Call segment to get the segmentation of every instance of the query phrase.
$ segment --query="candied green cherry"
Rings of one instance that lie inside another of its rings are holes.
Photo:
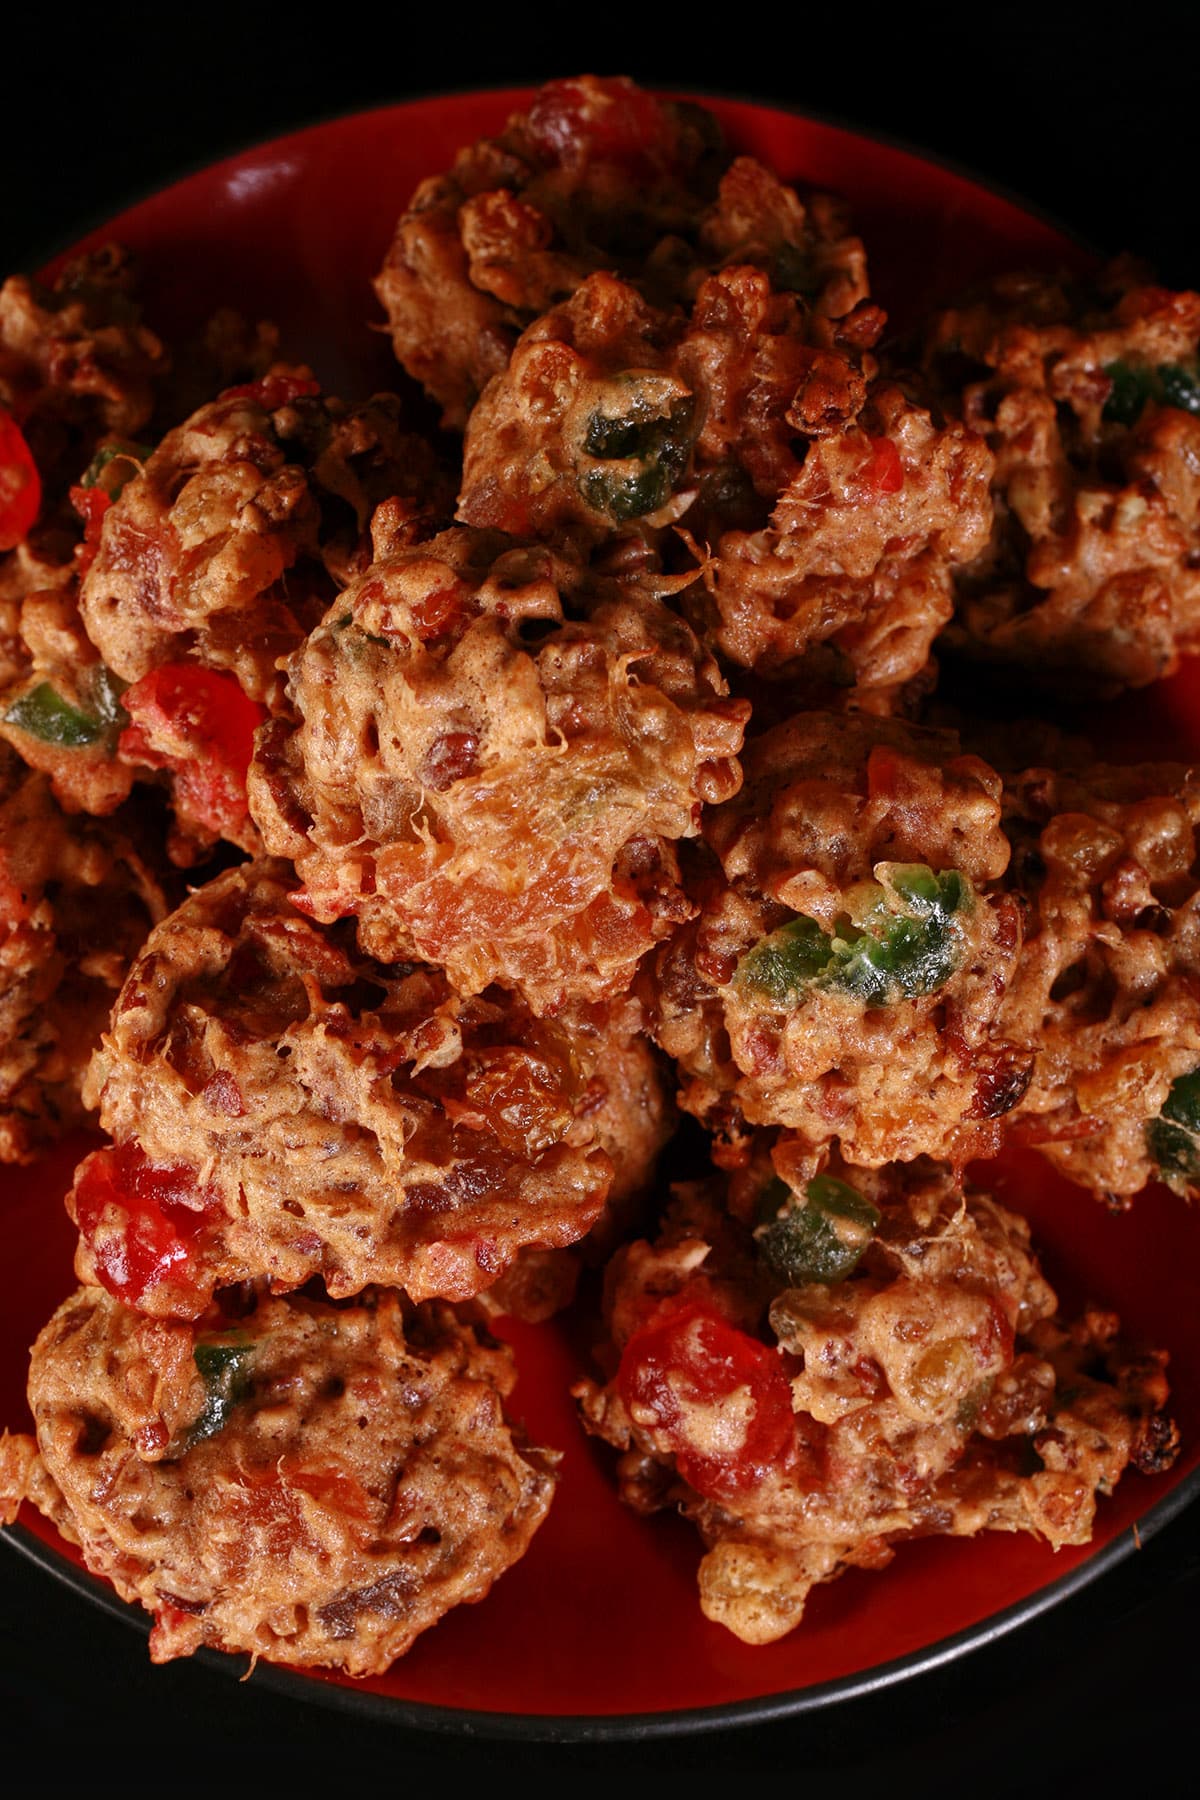
[[[1160,1115],[1146,1125],[1147,1146],[1165,1183],[1181,1191],[1190,1192],[1200,1187],[1200,1068],[1176,1079],[1172,1084]]]
[[[964,943],[961,920],[974,906],[974,891],[968,878],[957,869],[936,873],[925,865],[879,864],[876,881],[862,883],[847,895],[847,909],[828,934],[813,920],[802,915],[765,937],[741,959],[734,981],[780,1005],[795,1006],[815,989],[853,994],[869,1006],[881,1006],[934,993],[948,980],[961,961]]]
[[[48,682],[42,682],[19,697],[5,712],[5,721],[43,742],[75,748],[91,745],[103,739],[104,729],[99,719],[77,709],[64,700]]]
[[[151,453],[151,447],[135,443],[120,442],[101,445],[80,479],[80,486],[88,489],[98,487],[106,493],[111,501],[115,501],[130,480],[141,471],[142,466]]]
[[[129,722],[121,702],[125,684],[103,665],[97,665],[80,679],[81,696],[87,704],[83,707],[74,705],[63,698],[49,682],[43,681],[19,696],[4,713],[5,721],[38,740],[68,748],[82,748],[105,742],[111,747],[123,726]]]
[[[813,919],[800,915],[765,938],[741,959],[735,980],[781,1004],[795,1004],[829,969],[832,955],[831,939]]]
[[[1111,386],[1101,417],[1107,422],[1130,425],[1135,423],[1148,403],[1154,401],[1161,405],[1200,414],[1200,365],[1171,363],[1155,365],[1123,361],[1117,361],[1103,366]]]
[[[1105,422],[1130,425],[1137,420],[1152,394],[1152,372],[1149,366],[1117,361],[1103,366],[1111,384],[1110,392],[1103,408],[1102,417]]]
[[[936,874],[926,865],[896,865],[887,865],[886,883],[905,902],[917,918],[932,918],[944,922],[967,907],[969,882],[963,872],[953,869]]]
[[[1163,364],[1157,367],[1158,384],[1163,405],[1200,415],[1200,365]]]
[[[250,1393],[250,1367],[255,1350],[255,1344],[243,1334],[237,1333],[219,1339],[199,1340],[194,1347],[193,1358],[206,1390],[205,1406],[186,1434],[186,1449],[223,1430],[234,1406]]]
[[[852,1186],[832,1176],[819,1175],[808,1182],[801,1197],[776,1177],[764,1191],[759,1204],[759,1221],[754,1234],[760,1252],[773,1272],[793,1287],[814,1283],[832,1284],[843,1280],[855,1269],[881,1219],[878,1209]]]
[[[580,489],[590,508],[622,523],[653,513],[666,504],[687,468],[692,446],[695,403],[692,395],[679,392],[677,384],[657,374],[628,374],[611,384],[614,411],[599,406],[588,418],[582,449],[593,464],[580,474]]]

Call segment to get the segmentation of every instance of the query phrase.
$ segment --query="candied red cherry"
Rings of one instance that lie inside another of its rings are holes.
[[[672,144],[671,119],[659,101],[624,79],[592,79],[586,82],[568,79],[551,82],[540,90],[528,114],[528,136],[546,161],[572,167],[591,161],[604,162],[636,172],[651,173],[667,160]]]
[[[777,1353],[733,1326],[703,1302],[687,1301],[656,1317],[632,1335],[625,1346],[617,1378],[619,1392],[635,1424],[654,1434],[661,1448],[674,1456],[680,1474],[703,1496],[720,1501],[761,1483],[773,1470],[786,1466],[795,1440],[790,1386]]]
[[[197,1183],[193,1170],[184,1165],[153,1165],[135,1145],[97,1150],[81,1164],[69,1205],[90,1257],[96,1278],[116,1298],[137,1309],[153,1288],[167,1285],[185,1298],[180,1310],[200,1314],[210,1295],[194,1287],[199,1239],[215,1208],[213,1195]]]
[[[868,438],[871,454],[864,470],[863,481],[867,489],[878,494],[899,493],[904,485],[904,468],[896,445],[887,437]]]
[[[253,749],[254,732],[267,716],[265,708],[247,697],[234,675],[195,664],[168,664],[150,671],[122,694],[122,703],[132,722],[121,734],[118,751],[124,760],[175,772],[177,792],[188,815],[215,834],[238,838],[247,828],[246,777]]]
[[[0,552],[11,550],[25,537],[37,518],[41,503],[41,480],[31,451],[19,426],[8,412],[0,407]]]

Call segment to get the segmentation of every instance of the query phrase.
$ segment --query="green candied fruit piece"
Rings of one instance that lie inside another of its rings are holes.
[[[892,865],[887,884],[906,902],[915,916],[946,922],[957,912],[967,910],[971,903],[970,882],[961,871],[953,869],[936,874],[926,865]]]
[[[1162,1117],[1195,1133],[1200,1133],[1200,1068],[1176,1079],[1172,1084],[1162,1110]]]
[[[5,721],[43,742],[74,748],[89,746],[102,740],[105,735],[105,724],[98,716],[85,713],[64,700],[48,682],[43,682],[18,698],[5,713]]]
[[[1160,396],[1164,405],[1200,415],[1200,366],[1194,363],[1190,365],[1172,364],[1159,365],[1156,371]]]
[[[1154,374],[1149,366],[1117,361],[1104,366],[1103,372],[1111,382],[1111,389],[1102,411],[1102,419],[1106,422],[1128,425],[1135,423],[1154,392]]]
[[[765,938],[741,959],[735,980],[780,1004],[797,1004],[814,988],[851,993],[873,1007],[936,992],[956,969],[963,953],[959,920],[975,903],[970,880],[958,869],[937,873],[925,865],[882,865],[884,881],[863,885],[857,919],[847,914],[837,920],[833,934],[826,934],[815,921],[801,915]]]
[[[1163,1180],[1172,1187],[1192,1190],[1200,1180],[1200,1143],[1194,1135],[1159,1118],[1148,1123],[1146,1130],[1148,1148]]]
[[[759,1202],[759,1223],[754,1234],[761,1254],[774,1273],[794,1287],[815,1283],[833,1284],[846,1278],[856,1267],[882,1217],[877,1208],[849,1184],[823,1174],[807,1182],[803,1199],[777,1178],[768,1185]]]
[[[256,1346],[241,1333],[219,1341],[201,1340],[194,1347],[193,1358],[206,1388],[206,1398],[203,1410],[186,1434],[185,1447],[189,1449],[194,1445],[218,1433],[224,1428],[235,1405],[247,1397],[251,1387],[249,1368]]]
[[[833,947],[842,964],[835,977],[837,984],[875,1004],[885,1004],[896,997],[895,988],[907,999],[929,994],[943,986],[959,963],[962,945],[954,917],[970,910],[974,895],[967,877],[955,869],[937,875],[925,865],[893,865],[884,885],[907,909],[897,913],[882,896],[859,922],[864,929],[855,937],[837,935]]]
[[[588,506],[621,523],[653,513],[666,504],[687,467],[691,451],[695,405],[690,395],[674,399],[666,412],[637,390],[619,413],[593,412],[588,421],[583,446],[586,455],[611,467],[589,469],[581,476],[580,489]],[[634,386],[633,380],[619,386]]]
[[[1200,367],[1196,363],[1186,364],[1169,363],[1156,365],[1115,362],[1103,367],[1113,386],[1101,414],[1105,421],[1128,425],[1135,423],[1148,403],[1152,400],[1162,405],[1200,414]]]
[[[765,938],[740,960],[736,979],[782,1004],[795,1003],[828,971],[832,955],[832,940],[812,918],[801,915]]]
[[[1165,1183],[1182,1191],[1191,1191],[1200,1186],[1200,1068],[1176,1079],[1172,1084],[1160,1116],[1146,1125],[1147,1146]]]
[[[90,708],[85,710],[68,702],[47,682],[43,682],[17,698],[4,714],[5,722],[41,741],[69,748],[81,748],[112,740],[129,720],[120,699],[126,685],[103,665],[99,665],[82,682]]]
[[[80,485],[86,488],[101,487],[114,502],[127,483],[139,473],[142,465],[151,453],[151,447],[131,442],[103,446],[98,450],[81,478]]]
[[[644,455],[649,445],[649,415],[644,405],[636,402],[628,415],[608,415],[598,411],[592,414],[588,421],[584,444],[587,454],[598,459],[607,460],[634,458]],[[666,424],[660,417],[659,423]]]
[[[661,464],[620,473],[592,469],[584,478],[581,490],[586,503],[594,511],[605,513],[617,523],[623,523],[656,512],[667,503],[674,488],[669,472]]]

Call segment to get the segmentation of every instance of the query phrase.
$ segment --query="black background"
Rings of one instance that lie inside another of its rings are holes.
[[[848,3],[828,9],[792,6],[773,15],[725,4],[710,16],[592,6],[575,14],[526,11],[489,24],[444,6],[434,27],[403,8],[328,7],[314,26],[282,6],[28,8],[3,24],[5,173],[0,188],[0,272],[26,267],[139,194],[221,154],[312,120],[425,92],[531,82],[584,69],[631,73],[648,85],[748,95],[811,111],[927,149],[1025,197],[1107,250],[1129,249],[1151,259],[1173,285],[1198,284],[1195,94],[1200,43],[1194,8],[1167,4],[1115,13],[1061,8],[882,8]],[[143,1635],[91,1607],[0,1544],[0,1708],[7,1768],[27,1749],[59,1777],[86,1782],[143,1777],[186,1791],[265,1777],[309,1791],[326,1782],[412,1781],[437,1775],[558,1779],[587,1771],[692,1779],[833,1771],[844,1790],[1034,1790],[1072,1775],[1165,1782],[1176,1752],[1188,1767],[1200,1666],[1194,1621],[1200,1609],[1200,1524],[1195,1506],[1102,1581],[1032,1625],[932,1675],[800,1720],[672,1743],[557,1747],[437,1737],[346,1716],[194,1664],[150,1669]]]

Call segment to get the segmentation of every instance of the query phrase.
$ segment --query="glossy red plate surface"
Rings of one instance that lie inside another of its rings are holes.
[[[582,1438],[567,1391],[587,1359],[570,1326],[504,1328],[523,1369],[516,1405],[537,1440],[564,1448],[562,1483],[550,1516],[527,1556],[479,1606],[450,1615],[383,1679],[350,1685],[305,1674],[286,1677],[298,1694],[337,1701],[361,1694],[398,1719],[483,1714],[583,1720],[653,1715],[665,1728],[697,1709],[722,1708],[721,1719],[837,1698],[871,1680],[909,1671],[1032,1614],[1135,1542],[1200,1486],[1200,1211],[1155,1188],[1117,1218],[1027,1157],[998,1169],[994,1191],[1033,1220],[1046,1269],[1068,1309],[1089,1298],[1119,1309],[1131,1334],[1171,1350],[1175,1411],[1186,1445],[1178,1467],[1164,1478],[1128,1477],[1102,1509],[1093,1546],[1054,1554],[1027,1536],[910,1543],[883,1575],[858,1572],[814,1593],[803,1627],[779,1644],[752,1650],[700,1616],[694,1585],[699,1541],[679,1519],[638,1520],[615,1501],[610,1453]],[[171,335],[192,330],[220,303],[279,321],[287,355],[309,359],[330,390],[351,397],[397,381],[369,282],[415,181],[446,166],[460,145],[497,128],[526,94],[512,91],[423,100],[314,127],[217,164],[136,205],[73,248],[119,238],[144,259],[148,320]],[[875,294],[898,317],[922,299],[1003,267],[1087,260],[1056,228],[958,174],[835,127],[741,102],[711,101],[732,142],[798,182],[832,188],[850,199],[868,246]],[[72,1232],[60,1205],[74,1157],[70,1149],[30,1170],[4,1172],[1,1221],[10,1280],[0,1331],[0,1422],[29,1429],[23,1391],[27,1345],[71,1286]],[[1200,746],[1200,674],[1194,669],[1110,712],[1114,727],[1127,742],[1188,756]],[[28,1509],[27,1549],[90,1591],[73,1553]]]

